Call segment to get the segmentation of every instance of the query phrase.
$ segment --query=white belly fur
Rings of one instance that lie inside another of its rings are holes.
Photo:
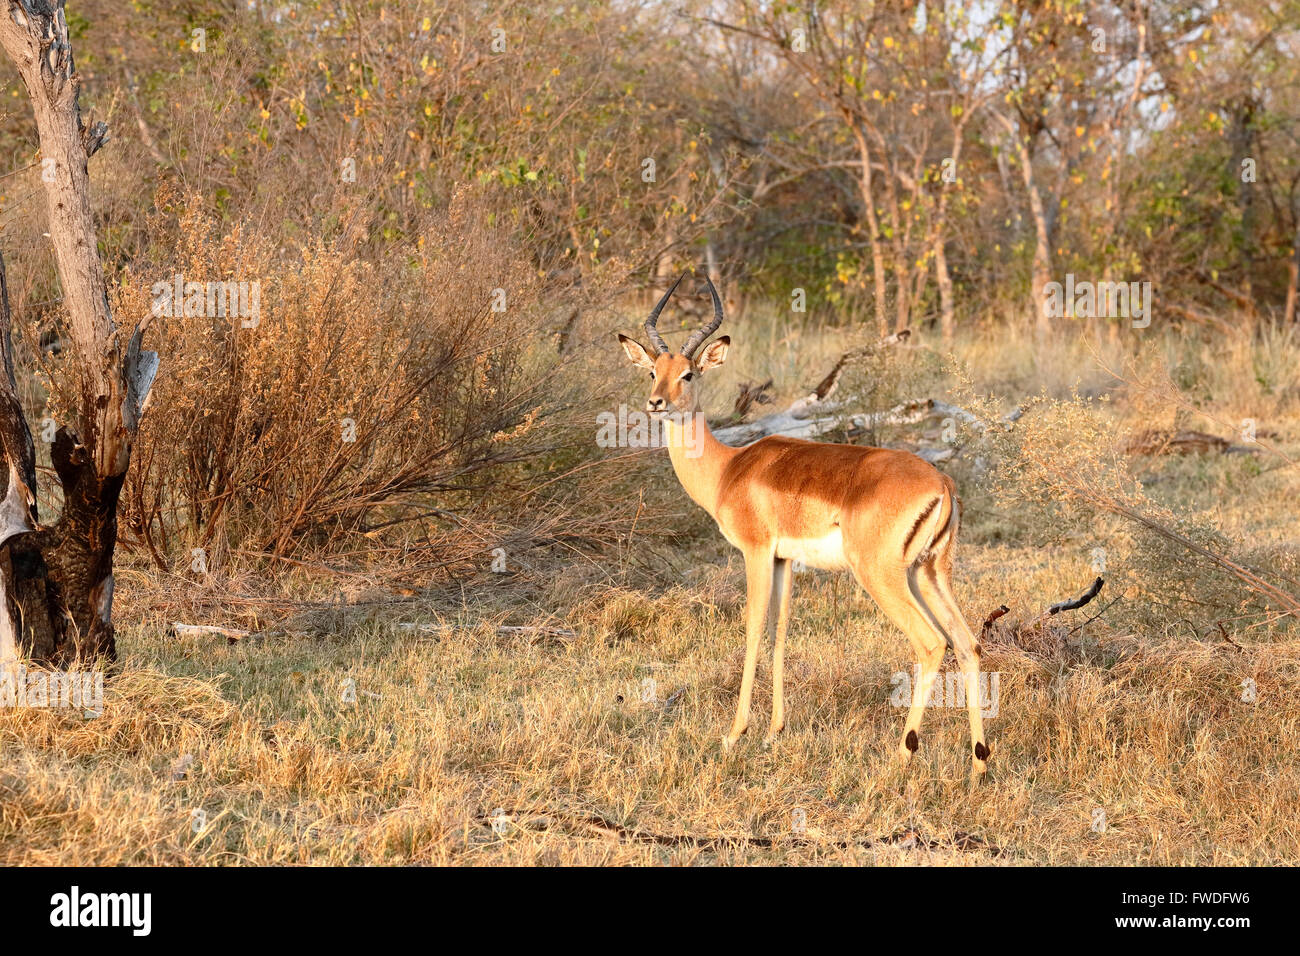
[[[824,537],[808,539],[782,538],[777,541],[776,557],[800,561],[806,566],[827,570],[845,570],[849,568],[843,549],[842,531],[837,527]]]

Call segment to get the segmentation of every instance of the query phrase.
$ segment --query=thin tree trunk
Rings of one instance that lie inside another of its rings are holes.
[[[886,209],[892,233],[891,241],[892,263],[895,279],[895,333],[908,327],[910,319],[910,260],[896,187],[897,171],[890,167],[884,176]]]
[[[1292,255],[1288,265],[1289,275],[1284,314],[1284,321],[1288,324],[1295,322],[1297,318],[1297,308],[1298,286],[1300,286],[1300,209],[1296,210],[1296,227],[1293,242]]]
[[[870,149],[864,134],[850,115],[849,119],[857,141],[862,170],[859,179],[859,184],[867,222],[874,280],[874,311],[878,332],[883,338],[888,332],[888,321],[886,311],[886,273],[878,219],[875,208]]]
[[[941,231],[935,236],[934,251],[936,278],[939,291],[941,315],[940,319],[942,340],[946,345],[953,341],[955,326],[955,313],[951,279],[947,265],[945,247],[945,237]]]
[[[1045,289],[1050,280],[1050,242],[1044,207],[1035,180],[1032,164],[1032,156],[1026,143],[1020,142],[1020,149],[1025,186],[1035,227],[1036,240],[1033,263],[1033,293],[1036,330],[1041,342],[1049,330],[1050,318],[1048,311]]]
[[[706,241],[705,255],[706,265],[706,273],[715,286],[722,286],[722,280],[715,248],[714,244],[711,238]]]
[[[54,175],[43,177],[50,237],[70,328],[72,369],[81,390],[75,422],[63,424],[55,434],[50,456],[63,493],[63,512],[52,527],[37,525],[34,462],[29,428],[18,401],[8,341],[8,302],[1,309],[8,390],[0,398],[0,431],[8,474],[4,501],[9,502],[10,528],[22,525],[22,511],[33,528],[8,532],[13,541],[4,538],[6,625],[35,660],[57,663],[116,653],[111,615],[117,502],[129,462],[131,446],[157,366],[157,354],[141,351],[141,328],[127,339],[120,335],[110,313],[90,202],[87,160],[108,138],[105,124],[83,125],[78,104],[78,85],[62,0],[17,0],[0,20],[0,45],[14,64],[31,101],[43,163]]]
[[[896,314],[894,331],[899,332],[909,327],[911,310],[911,303],[909,275],[910,265],[907,256],[901,253],[896,259],[895,265],[896,277]]]
[[[1035,229],[1035,244],[1032,272],[1032,311],[1036,336],[1040,346],[1046,338],[1050,324],[1045,288],[1050,281],[1050,240],[1045,210],[1035,177],[1029,140],[1021,136],[1015,125],[1002,114],[994,111],[995,116],[1007,130],[1016,146],[1022,170],[1022,177]]]
[[[952,291],[952,284],[947,262],[945,245],[948,192],[946,183],[941,186],[932,227],[932,247],[935,263],[936,277],[940,298],[942,340],[946,343],[952,343],[955,327],[955,309]],[[951,158],[955,175],[960,168],[959,164],[964,138],[964,128],[970,111],[964,111],[962,120],[955,124],[953,150]]]
[[[1242,298],[1241,303],[1247,314],[1254,315],[1254,276],[1258,260],[1257,237],[1258,227],[1254,183],[1245,179],[1243,173],[1244,160],[1251,157],[1255,133],[1254,128],[1256,105],[1252,96],[1246,95],[1234,110],[1232,138],[1234,152],[1233,169],[1236,180],[1241,226],[1241,253],[1243,269]]]

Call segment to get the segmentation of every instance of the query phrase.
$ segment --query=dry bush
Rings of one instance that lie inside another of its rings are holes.
[[[149,246],[145,184],[164,170],[236,219],[249,214],[276,230],[314,235],[327,228],[333,194],[361,195],[372,214],[360,242],[372,254],[387,254],[395,240],[413,240],[425,229],[431,211],[445,211],[459,186],[473,182],[519,213],[534,264],[584,283],[615,254],[647,269],[661,250],[692,241],[727,214],[706,175],[704,123],[682,93],[684,63],[655,55],[685,30],[681,18],[657,16],[636,6],[595,4],[548,8],[513,0],[396,5],[374,0],[344,6],[312,0],[294,5],[292,16],[262,4],[211,5],[201,13],[154,4],[144,8],[91,1],[83,57],[111,48],[115,55],[97,60],[87,96],[89,104],[118,106],[112,133],[125,158],[106,185],[113,233],[105,239],[110,266],[129,263]],[[206,52],[175,41],[199,24],[206,30]],[[655,156],[658,171],[653,187],[641,179],[641,159]],[[507,41],[494,50],[494,29]]]
[[[1114,424],[1100,411],[1105,403],[1074,396],[1065,400],[1039,397],[1025,403],[1023,416],[1011,427],[996,424],[978,433],[976,456],[992,463],[983,485],[1002,514],[1013,514],[1036,546],[1063,546],[1094,555],[1094,570],[1103,572],[1109,583],[1106,599],[1124,598],[1107,618],[1154,631],[1178,629],[1198,636],[1223,623],[1236,629],[1246,622],[1284,618],[1293,623],[1300,604],[1293,586],[1297,555],[1277,555],[1269,568],[1256,568],[1246,545],[1229,537],[1207,516],[1164,505],[1147,494],[1121,450],[1122,441]],[[972,393],[968,386],[961,388],[962,402],[984,421],[998,422],[999,407]]]
[[[934,396],[939,385],[943,365],[937,353],[927,348],[902,345],[882,348],[866,348],[860,357],[846,365],[834,397],[845,402],[839,413],[845,420],[854,415],[878,415],[886,413],[900,404]],[[897,430],[884,424],[868,429],[863,436],[854,436],[854,441],[862,444],[885,445]],[[873,343],[874,336],[868,338],[868,347]]]
[[[286,553],[326,540],[341,548],[351,533],[369,534],[398,520],[442,507],[453,525],[493,481],[497,491],[511,483],[510,466],[542,454],[547,416],[567,408],[575,393],[533,375],[529,355],[547,313],[539,306],[539,281],[485,207],[463,193],[447,214],[401,250],[374,262],[357,258],[345,238],[309,241],[297,247],[278,246],[246,222],[222,228],[195,200],[162,199],[153,229],[179,236],[173,258],[136,269],[118,290],[115,311],[128,320],[149,314],[153,284],[179,273],[187,280],[260,282],[260,315],[254,328],[238,316],[154,318],[147,337],[163,361],[124,497],[126,529],[149,545],[160,564],[181,544],[221,555],[229,547]],[[505,310],[493,311],[495,289],[503,290]]]

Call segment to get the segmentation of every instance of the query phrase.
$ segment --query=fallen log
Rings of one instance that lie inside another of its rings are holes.
[[[776,435],[798,438],[811,438],[844,427],[869,429],[885,424],[913,424],[930,417],[932,400],[927,399],[902,403],[886,411],[844,417],[832,414],[843,405],[837,402],[824,402],[810,395],[793,402],[787,409],[763,417],[755,421],[716,429],[712,434],[724,443],[735,445],[749,444],[762,438]]]
[[[251,631],[214,625],[198,625],[173,622],[172,627],[173,633],[179,637],[198,637],[211,635],[225,637],[231,643],[247,637],[251,634]]]
[[[872,430],[883,425],[915,424],[932,417],[953,418],[982,433],[989,425],[966,409],[931,398],[914,399],[900,403],[885,411],[846,415],[838,413],[852,401],[833,401],[829,399],[836,390],[844,369],[855,362],[908,340],[911,330],[902,330],[875,343],[843,353],[830,372],[807,394],[797,399],[783,410],[768,414],[752,422],[724,425],[713,429],[714,436],[728,445],[741,446],[772,436],[811,439],[838,429]],[[736,404],[737,413],[752,406],[772,384],[770,380],[759,386],[744,385]],[[952,447],[921,448],[915,454],[932,463],[943,461],[954,456]],[[1000,419],[1006,428],[1021,417],[1023,409],[1018,407]]]
[[[723,443],[742,446],[769,436],[812,438],[842,428],[870,430],[885,425],[900,425],[915,424],[931,418],[951,418],[962,422],[981,433],[989,425],[967,410],[932,398],[916,399],[901,403],[885,411],[844,416],[833,414],[845,404],[820,400],[813,394],[797,400],[783,411],[773,413],[751,422],[717,428],[713,433]],[[945,460],[954,454],[951,446],[917,451],[919,457],[933,462]],[[1022,416],[1023,409],[1018,407],[1000,419],[1002,426],[1008,427]]]

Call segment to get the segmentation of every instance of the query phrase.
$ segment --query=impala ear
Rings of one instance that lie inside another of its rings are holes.
[[[620,333],[618,339],[629,359],[637,366],[651,370],[654,368],[654,361],[644,347],[634,340]]]
[[[723,335],[704,348],[697,364],[701,371],[709,370],[721,366],[725,361],[730,341],[729,336]]]

